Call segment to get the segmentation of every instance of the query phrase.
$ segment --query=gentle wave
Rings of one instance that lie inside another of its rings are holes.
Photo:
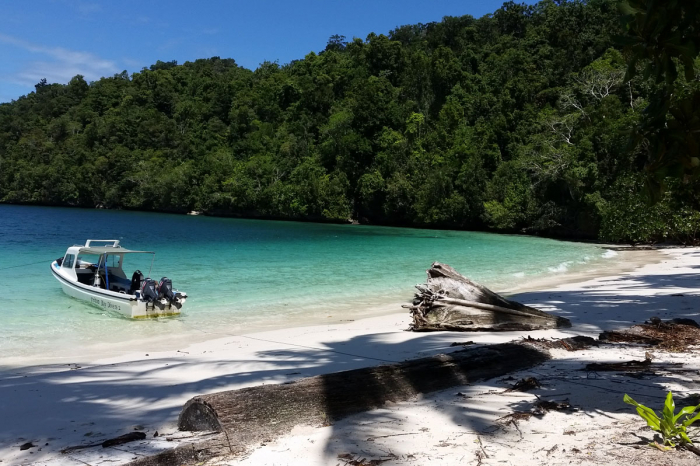
[[[548,270],[553,273],[561,273],[567,271],[569,268],[573,263],[572,261],[567,261],[559,264],[558,266],[554,267],[549,267]]]

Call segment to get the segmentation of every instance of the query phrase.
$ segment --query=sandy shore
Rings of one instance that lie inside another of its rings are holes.
[[[405,332],[410,319],[407,312],[346,322],[218,338],[214,330],[208,341],[184,345],[176,350],[155,352],[156,347],[113,358],[69,364],[3,368],[0,375],[0,456],[4,464],[46,464],[77,465],[120,464],[192,439],[176,431],[176,419],[183,404],[194,395],[267,383],[280,383],[319,374],[393,362],[454,350],[449,344],[467,339],[479,344],[497,343],[525,337],[520,332],[470,334],[447,332],[420,334]],[[651,380],[626,378],[616,373],[591,376],[578,370],[588,361],[644,359],[644,348],[630,347],[624,349],[596,348],[577,353],[556,352],[551,363],[512,377],[535,375],[544,385],[534,392],[502,394],[513,381],[491,380],[438,393],[352,417],[327,427],[302,429],[253,451],[249,457],[221,459],[220,464],[281,465],[343,465],[362,460],[387,460],[381,464],[564,464],[575,463],[627,464],[650,459],[654,453],[638,446],[652,437],[621,398],[625,391],[649,404],[659,405],[669,387],[679,396],[700,392],[700,355],[656,352],[657,361],[682,361],[691,372],[662,374]],[[534,291],[521,291],[515,299],[571,319],[572,329],[529,332],[532,337],[564,337],[574,334],[596,336],[602,330],[624,328],[653,316],[698,318],[700,250],[687,248],[649,252],[655,261],[660,253],[663,260],[628,271],[610,270],[611,276],[586,279]],[[500,417],[533,404],[536,395],[568,400],[578,411],[566,413],[552,412],[515,425],[498,422]],[[61,455],[60,448],[97,442],[136,430],[147,432],[148,440],[106,449],[96,447]],[[633,266],[645,262],[643,253],[634,252]],[[673,453],[675,464],[683,464],[683,453]],[[36,447],[19,450],[28,441]]]

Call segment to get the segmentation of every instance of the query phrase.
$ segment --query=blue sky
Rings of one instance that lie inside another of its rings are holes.
[[[502,0],[471,1],[467,0],[357,0],[347,1],[319,0],[197,1],[171,0],[122,0],[116,1],[76,0],[0,0],[0,102],[8,102],[34,90],[34,85],[44,77],[50,82],[66,83],[78,73],[91,81],[126,70],[131,74],[160,60],[182,62],[214,56],[235,59],[239,65],[253,69],[266,60],[284,63],[304,57],[309,51],[321,51],[332,34],[364,38],[371,32],[386,33],[400,25],[438,21],[443,17],[470,14],[478,18],[502,6]]]

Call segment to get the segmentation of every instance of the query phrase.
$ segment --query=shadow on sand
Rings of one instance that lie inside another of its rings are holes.
[[[233,350],[221,358],[188,355],[177,358],[142,359],[125,363],[77,368],[70,366],[41,366],[29,368],[2,368],[0,376],[0,455],[12,458],[19,464],[26,461],[67,461],[57,451],[64,447],[119,435],[137,428],[149,431],[166,426],[172,432],[183,404],[192,396],[261,384],[282,383],[305,377],[394,362],[451,351],[450,343],[468,340],[485,344],[520,338],[524,333],[474,334],[447,332],[409,335],[400,341],[388,337],[397,332],[361,335],[342,341],[328,341],[311,348],[269,343],[266,348],[240,354]],[[573,328],[562,331],[525,332],[535,337],[586,334],[596,336],[599,331],[626,327],[654,316],[664,319],[676,317],[697,318],[700,313],[698,277],[692,274],[636,275],[599,281],[598,285],[572,291],[561,290],[525,293],[515,296],[516,300],[565,317],[572,321]],[[679,392],[695,390],[695,385],[665,374],[641,380],[619,375],[592,376],[580,371],[586,361],[573,352],[569,360],[559,362],[543,378],[551,383],[535,392],[548,397],[562,397],[576,384],[595,396],[569,401],[585,413],[613,414],[628,409],[621,402],[622,392],[629,391],[641,402],[660,404],[670,383],[680,384]],[[486,432],[493,429],[493,410],[471,402],[466,396],[440,407],[446,421],[458,428],[475,432]],[[346,423],[343,432],[344,439],[328,446],[328,456],[367,441],[366,427],[358,425],[355,435]],[[381,409],[364,415],[368,422],[380,423],[400,414]],[[514,411],[530,409],[529,402],[504,400],[504,405]],[[44,446],[40,451],[18,453],[19,445],[28,441]],[[498,389],[508,387],[507,383],[493,379],[489,384]],[[418,391],[426,381],[405,379]],[[337,399],[343,393],[327,393],[326,399]],[[137,455],[153,453],[147,444]],[[343,390],[342,386],[335,384],[329,390]],[[543,372],[536,368],[528,373],[536,375]],[[375,393],[378,400],[387,394]],[[653,295],[647,290],[661,290]]]

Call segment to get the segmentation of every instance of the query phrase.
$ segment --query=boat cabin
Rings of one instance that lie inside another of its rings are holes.
[[[139,271],[135,271],[129,279],[123,269],[123,261],[125,256],[129,254],[151,254],[154,258],[154,252],[148,251],[136,251],[123,248],[119,245],[119,240],[87,240],[85,245],[77,245],[68,248],[66,253],[60,262],[60,270],[66,276],[83,284],[97,287],[111,291],[129,294],[133,294],[140,289],[143,276]]]

